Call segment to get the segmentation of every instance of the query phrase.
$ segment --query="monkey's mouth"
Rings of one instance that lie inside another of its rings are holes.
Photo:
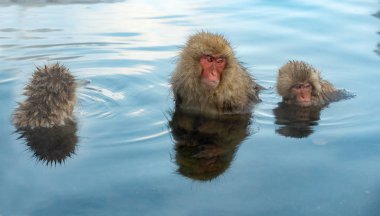
[[[221,76],[221,72],[219,72],[215,70],[211,69],[207,69],[202,71],[201,79],[202,83],[206,85],[207,87],[212,88],[216,88],[219,84]]]
[[[210,88],[216,88],[219,84],[219,80],[211,80],[207,78],[203,77],[202,78],[201,80],[203,84]]]
[[[310,106],[311,104],[311,96],[307,94],[301,94],[297,96],[297,104],[301,106]]]

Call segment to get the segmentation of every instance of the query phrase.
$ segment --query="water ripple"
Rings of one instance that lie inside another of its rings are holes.
[[[7,60],[40,60],[47,59],[48,56],[51,56],[51,54],[40,54],[42,55],[37,55],[25,56],[21,57],[7,58]]]
[[[114,92],[106,88],[102,88],[97,86],[87,86],[80,89],[78,98],[80,106],[81,114],[85,117],[96,118],[98,119],[111,118],[118,114],[117,112],[113,111],[113,108],[119,107],[118,100],[121,100],[125,98],[124,94],[120,92]]]
[[[146,141],[158,138],[170,133],[170,131],[168,130],[164,131],[158,133],[146,135],[141,136],[137,138],[127,140],[126,143],[139,142]]]
[[[130,37],[137,36],[141,35],[141,33],[131,32],[112,32],[110,33],[105,33],[99,34],[97,35],[104,36],[119,37]]]
[[[120,43],[112,42],[80,42],[76,43],[68,43],[52,44],[48,44],[30,45],[19,47],[22,48],[26,49],[35,48],[42,48],[59,47],[78,46],[101,46],[120,45],[124,45],[128,43],[124,43],[118,42]]]

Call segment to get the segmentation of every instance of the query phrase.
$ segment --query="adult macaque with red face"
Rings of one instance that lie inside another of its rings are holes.
[[[242,113],[250,112],[253,103],[259,102],[258,92],[259,87],[244,67],[237,60],[229,43],[223,36],[206,32],[200,32],[190,37],[187,43],[181,51],[178,64],[171,78],[171,83],[175,98],[176,105],[184,108],[207,113]]]
[[[277,89],[278,93],[282,96],[284,103],[288,104],[292,104],[304,107],[313,106],[322,106],[326,105],[330,102],[337,101],[345,98],[352,97],[346,91],[342,90],[335,89],[333,85],[320,77],[320,72],[307,63],[300,61],[290,61],[279,69],[279,72],[277,82]]]

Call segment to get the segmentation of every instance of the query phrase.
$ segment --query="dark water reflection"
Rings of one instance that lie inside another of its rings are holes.
[[[175,144],[175,160],[178,166],[177,172],[184,176],[195,180],[206,181],[214,179],[221,175],[229,168],[241,143],[250,133],[251,114],[239,115],[232,115],[210,116],[194,113],[189,113],[178,108],[172,113],[172,117],[169,124]]]
[[[275,124],[279,125],[279,128],[276,129],[276,132],[286,137],[303,138],[308,136],[313,133],[313,127],[318,125],[318,121],[320,120],[320,113],[322,109],[321,107],[315,107],[317,106],[309,107],[300,107],[286,104],[282,102],[273,110],[275,117]]]
[[[20,134],[20,138],[23,138],[30,151],[33,152],[33,156],[39,161],[43,162],[47,165],[52,164],[60,164],[64,162],[67,158],[72,156],[75,152],[76,147],[78,140],[78,138],[76,134],[77,130],[77,126],[76,121],[68,120],[64,126],[55,126],[51,128],[36,128],[20,129],[16,132]]]
[[[377,49],[375,51],[379,56],[380,54],[380,43],[377,44]],[[374,14],[375,17],[380,19],[380,9],[378,12]],[[379,36],[380,34],[380,29],[378,32]]]

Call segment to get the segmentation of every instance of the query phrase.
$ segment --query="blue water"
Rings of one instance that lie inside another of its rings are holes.
[[[212,2],[203,0],[185,1],[96,1],[0,0],[0,190],[0,215],[232,215],[320,215],[371,216],[380,214],[380,119],[379,115],[380,47],[380,2],[375,0],[313,1],[287,0],[283,1],[245,0]],[[215,120],[176,113],[168,81],[173,70],[179,49],[190,35],[202,30],[223,34],[230,40],[239,58],[261,85],[267,88],[260,95],[263,101],[254,108],[252,116]],[[75,152],[62,163],[41,161],[19,136],[11,122],[11,114],[23,98],[22,90],[36,66],[58,62],[65,64],[81,84],[78,90],[78,105],[75,110],[76,126],[70,134],[79,139],[73,148]],[[291,59],[305,61],[322,71],[322,76],[339,88],[343,88],[356,95],[354,98],[334,103],[315,114],[307,132],[301,139],[278,132],[285,125],[277,124],[274,110],[281,99],[275,91],[277,69]],[[198,147],[202,139],[219,142],[209,147]],[[191,142],[195,147],[180,147],[185,142]]]

